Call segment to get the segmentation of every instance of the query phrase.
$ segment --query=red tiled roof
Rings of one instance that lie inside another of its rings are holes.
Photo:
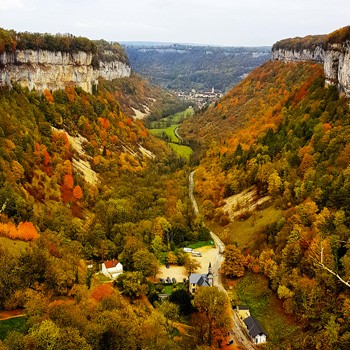
[[[104,263],[107,269],[111,268],[116,267],[119,262],[120,261],[116,260],[112,259],[114,260],[105,261]]]

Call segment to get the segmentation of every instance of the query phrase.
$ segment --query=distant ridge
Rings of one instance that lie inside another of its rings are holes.
[[[123,42],[122,44],[128,54],[133,70],[149,79],[152,83],[160,85],[164,88],[179,92],[188,92],[192,90],[201,91],[211,91],[213,87],[217,91],[223,92],[227,91],[236,84],[252,70],[270,59],[271,55],[271,47],[230,47],[188,44],[163,43],[149,42],[133,42],[133,45]]]
[[[164,42],[142,41],[121,41],[119,42],[122,46],[147,47],[168,46],[187,46],[200,47],[221,48],[260,48],[271,49],[271,46],[264,45],[260,46],[255,46],[229,45],[209,44],[191,43],[169,42]]]
[[[120,44],[124,46],[134,46],[138,47],[151,46],[166,46],[175,44],[176,43],[168,42],[162,42],[144,41],[120,41]]]

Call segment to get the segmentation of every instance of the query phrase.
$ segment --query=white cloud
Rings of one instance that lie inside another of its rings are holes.
[[[55,32],[67,32],[92,38],[103,38],[107,40],[139,40],[185,42],[233,45],[271,45],[277,40],[287,37],[300,36],[309,34],[326,33],[346,25],[350,24],[350,1],[344,0],[229,0],[83,0],[0,0],[0,24],[5,28],[23,31]]]
[[[77,27],[86,28],[90,27],[89,26],[88,24],[83,22],[77,21],[75,23]]]
[[[12,10],[26,10],[27,8],[21,0],[0,0],[0,9],[1,11]]]

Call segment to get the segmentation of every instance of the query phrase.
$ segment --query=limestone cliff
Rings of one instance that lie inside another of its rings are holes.
[[[48,34],[8,31],[0,28],[0,86],[10,86],[14,83],[18,83],[23,86],[40,91],[47,89],[54,90],[63,88],[67,85],[78,86],[91,93],[92,87],[97,84],[100,77],[110,80],[117,78],[130,76],[131,72],[128,58],[122,47],[116,43],[109,43],[103,40],[94,41],[81,37],[77,37],[67,34],[58,34],[54,35]]]
[[[131,68],[127,63],[119,61],[99,61],[98,67],[94,68],[92,62],[94,54],[81,51],[73,53],[42,50],[16,50],[13,52],[3,52],[0,56],[0,86],[10,86],[14,83],[18,83],[23,86],[40,91],[45,89],[54,90],[63,88],[67,85],[72,84],[80,87],[89,92],[92,92],[92,86],[98,84],[98,77],[102,77],[108,80],[117,78],[130,76]]]
[[[347,97],[350,97],[350,27],[346,27],[328,35],[310,36],[303,38],[286,39],[278,42],[272,47],[272,57],[274,60],[293,61],[311,61],[323,64],[327,84],[336,85],[340,91],[345,93]]]

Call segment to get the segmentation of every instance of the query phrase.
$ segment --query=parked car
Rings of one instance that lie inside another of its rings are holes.
[[[232,339],[228,341],[226,345],[228,346],[232,344],[233,344],[234,340]]]
[[[159,282],[162,283],[166,282],[165,281],[163,278],[159,278]]]
[[[202,254],[200,252],[192,251],[192,256],[201,257],[202,257]]]
[[[172,279],[172,283],[176,283],[176,278],[174,276]]]
[[[170,277],[167,277],[166,279],[166,283],[172,283]]]
[[[194,250],[192,248],[188,248],[187,247],[183,248],[183,251],[186,252],[190,253]]]

